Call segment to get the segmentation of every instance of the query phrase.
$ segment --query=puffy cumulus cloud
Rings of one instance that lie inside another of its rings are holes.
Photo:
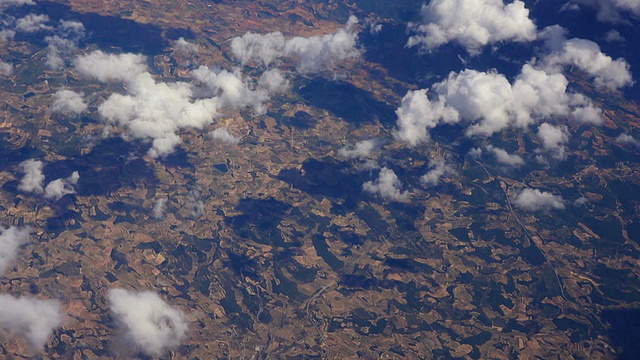
[[[87,106],[83,99],[84,94],[65,89],[60,89],[54,94],[52,98],[53,102],[49,109],[52,113],[61,113],[65,115],[79,114],[87,110]]]
[[[152,210],[152,217],[155,219],[159,220],[164,218],[165,216],[167,198],[161,197],[163,198],[158,198],[155,203]]]
[[[402,187],[402,184],[393,170],[383,167],[380,171],[378,178],[373,181],[368,181],[363,184],[363,190],[373,194],[377,194],[382,198],[387,200],[402,201],[407,200],[409,196],[409,191],[401,191]]]
[[[218,128],[209,133],[211,137],[215,142],[217,142],[231,144],[238,144],[240,141],[240,139],[233,135],[225,128]]]
[[[0,327],[10,333],[26,337],[31,345],[34,349],[41,350],[49,340],[54,330],[62,325],[64,318],[62,314],[61,305],[59,301],[55,300],[45,300],[29,297],[16,297],[6,294],[0,294]]]
[[[42,31],[48,31],[54,28],[46,24],[49,22],[49,16],[42,14],[38,15],[34,14],[29,14],[24,17],[19,19],[16,21],[15,30],[20,32],[31,33]]]
[[[449,42],[454,41],[462,45],[472,54],[477,53],[482,46],[505,41],[525,42],[535,40],[537,32],[536,26],[529,18],[529,11],[525,6],[524,2],[518,0],[505,4],[500,0],[433,0],[427,5],[423,5],[420,12],[423,19],[421,23],[409,23],[409,30],[417,34],[409,38],[407,46],[420,46],[426,49],[434,49]]]
[[[78,183],[80,177],[78,172],[74,171],[68,178],[64,179],[57,179],[51,182],[45,187],[44,191],[44,195],[46,199],[57,201],[64,196],[70,194],[74,194],[75,192],[74,186]]]
[[[46,64],[50,69],[59,70],[65,66],[66,61],[72,57],[76,52],[79,41],[85,36],[85,28],[81,22],[61,20],[57,26],[55,35],[45,37],[45,41],[47,42],[47,57]]]
[[[568,82],[564,75],[557,73],[549,73],[526,63],[512,84],[504,75],[494,71],[484,72],[468,69],[458,73],[453,72],[443,81],[433,85],[431,91],[435,100],[430,100],[426,89],[408,92],[403,99],[400,107],[396,110],[398,128],[394,135],[399,140],[407,142],[411,147],[430,139],[429,130],[443,123],[462,123],[466,128],[465,132],[467,136],[489,136],[508,127],[522,128],[544,119],[559,116],[568,116],[573,114],[585,122],[594,122],[598,111],[583,95],[567,93]]]
[[[266,108],[265,103],[273,93],[284,90],[288,85],[286,79],[277,71],[266,72],[257,84],[244,78],[238,68],[232,71],[216,70],[203,66],[193,70],[191,74],[193,82],[176,82],[172,83],[158,82],[147,70],[144,56],[132,54],[107,54],[99,51],[75,59],[75,65],[78,72],[103,82],[123,82],[126,86],[126,94],[113,94],[98,107],[98,112],[109,125],[116,125],[124,129],[130,138],[148,140],[153,142],[148,154],[153,157],[162,157],[170,154],[181,141],[177,133],[180,129],[189,128],[200,129],[209,124],[224,110],[237,110],[251,106],[257,114],[262,114]]]
[[[11,74],[13,70],[13,68],[12,64],[0,60],[0,76],[7,76]]]
[[[0,30],[0,41],[5,41],[13,39],[15,36],[15,32],[14,30],[6,29],[2,29],[4,30]],[[2,9],[3,8],[0,8],[0,12]]]
[[[589,104],[584,107],[579,107],[574,109],[571,114],[574,119],[578,122],[583,124],[600,125],[602,124],[604,120],[602,117],[602,109],[596,107],[591,104]]]
[[[182,312],[170,306],[155,293],[150,291],[132,292],[122,289],[111,289],[108,293],[110,308],[115,317],[120,323],[125,333],[123,337],[149,356],[160,356],[165,350],[177,347],[186,338],[187,326]]]
[[[517,167],[522,165],[525,163],[524,159],[520,156],[516,154],[510,154],[505,150],[501,148],[495,147],[491,145],[488,145],[484,148],[493,155],[498,163],[508,166],[513,167]]]
[[[610,42],[623,42],[627,40],[616,30],[612,29],[605,34],[604,39],[605,41]]]
[[[146,59],[143,55],[127,53],[121,54],[109,54],[98,50],[88,54],[78,57],[74,61],[75,69],[81,74],[88,77],[94,78],[102,82],[124,82],[133,80],[139,75],[147,71]]]
[[[419,179],[424,186],[435,186],[439,184],[443,177],[450,176],[455,174],[455,170],[451,166],[447,164],[444,158],[436,158],[429,161],[429,171]]]
[[[590,202],[590,199],[586,197],[582,196],[581,196],[574,201],[573,204],[575,207],[583,206]]]
[[[623,133],[616,137],[616,142],[620,143],[621,144],[626,144],[634,146],[640,148],[640,141],[628,134],[624,133]]]
[[[361,52],[357,47],[358,34],[355,27],[358,21],[356,17],[351,16],[344,27],[335,33],[322,36],[286,38],[282,33],[278,32],[263,34],[248,33],[240,37],[234,38],[231,43],[231,50],[235,57],[244,64],[250,61],[256,61],[267,67],[280,58],[296,58],[298,70],[304,73],[316,72],[324,68],[332,68],[336,63],[359,56]]]
[[[542,58],[543,65],[547,71],[554,72],[559,72],[566,65],[575,66],[593,78],[596,86],[609,88],[615,90],[633,83],[628,63],[623,59],[613,59],[609,56],[601,52],[600,48],[595,42],[588,40],[575,38],[569,39],[564,38],[566,31],[558,25],[546,28],[541,32],[540,37],[544,39],[550,52]]]
[[[271,69],[264,72],[261,76],[258,83],[260,88],[266,89],[268,91],[275,94],[279,93],[283,93],[289,90],[290,86],[289,82],[282,73],[282,72],[277,69]]]
[[[543,123],[538,128],[537,137],[542,142],[543,148],[545,151],[549,152],[552,157],[558,160],[564,160],[567,156],[566,152],[567,150],[565,145],[569,140],[569,129],[564,125],[552,125],[548,123]]]
[[[0,0],[0,10],[5,9],[11,6],[30,5],[35,5],[35,2],[32,0]]]
[[[600,21],[610,23],[619,23],[627,21],[627,14],[636,17],[640,16],[640,1],[636,0],[575,0],[576,2],[596,9],[597,13],[597,19]]]
[[[430,141],[429,129],[436,127],[441,121],[453,123],[458,121],[458,112],[454,109],[445,105],[445,101],[442,97],[435,101],[431,101],[428,97],[426,88],[422,90],[410,91],[403,97],[400,107],[396,111],[398,128],[394,133],[394,137],[399,140],[406,142],[411,146],[415,146],[422,142]]]
[[[346,146],[338,150],[338,156],[348,159],[355,158],[366,158],[370,156],[378,147],[378,141],[375,139],[369,139],[367,140],[358,141],[354,146]]]
[[[178,40],[174,41],[174,45],[176,49],[180,52],[188,54],[196,54],[200,51],[199,50],[198,46],[185,40],[182,36]]]
[[[538,189],[525,188],[518,193],[513,201],[514,205],[521,209],[529,211],[534,211],[554,209],[564,209],[565,206],[562,197],[553,194],[549,192],[541,191]]]
[[[25,192],[30,192],[40,194],[44,192],[43,184],[46,176],[42,172],[43,164],[41,161],[33,159],[29,159],[24,161],[19,165],[20,169],[24,175],[19,184],[18,187],[19,190]]]
[[[16,259],[18,250],[21,245],[29,242],[29,236],[32,229],[29,227],[19,227],[11,226],[7,228],[0,226],[0,275],[2,275]]]

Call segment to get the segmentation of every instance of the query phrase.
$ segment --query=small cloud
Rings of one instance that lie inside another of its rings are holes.
[[[24,336],[28,339],[31,346],[36,350],[41,350],[49,340],[53,333],[54,329],[59,328],[63,322],[63,318],[60,301],[54,300],[43,300],[26,296],[20,297],[16,297],[6,294],[0,294],[0,327],[12,334]]]
[[[525,188],[518,193],[512,203],[518,208],[529,211],[534,211],[556,209],[565,209],[564,200],[560,196],[537,189]]]
[[[161,197],[163,198],[158,198],[155,203],[152,210],[152,217],[155,219],[159,220],[164,218],[165,216],[167,198]]]
[[[468,155],[474,159],[480,159],[482,156],[483,152],[482,148],[478,148],[471,148],[468,153]]]
[[[199,50],[198,46],[185,40],[182,36],[178,40],[174,41],[174,45],[177,50],[183,53],[190,54],[197,54]]]
[[[283,93],[289,90],[290,86],[290,83],[278,69],[271,69],[264,72],[261,76],[258,83],[259,87],[265,89],[273,94]]]
[[[74,187],[78,182],[80,177],[78,172],[74,171],[71,176],[65,179],[57,179],[49,183],[44,190],[44,194],[45,198],[51,200],[56,201],[66,195],[75,193]]]
[[[124,82],[133,80],[139,75],[147,71],[146,58],[139,54],[133,54],[129,53],[121,54],[108,54],[98,50],[89,54],[81,56],[75,59],[74,64],[77,71],[81,74],[85,76],[94,78],[102,82]]]
[[[81,22],[61,20],[55,30],[56,34],[45,37],[45,42],[48,44],[47,49],[47,58],[46,63],[49,68],[55,70],[61,70],[65,65],[66,61],[70,59],[77,51],[78,43],[85,35],[85,28]]]
[[[19,227],[11,226],[7,228],[0,226],[0,275],[4,274],[7,269],[12,265],[16,258],[18,249],[23,244],[29,242],[29,237],[32,230],[30,227]]]
[[[60,113],[66,115],[79,114],[87,110],[87,106],[83,99],[84,94],[65,89],[60,89],[52,96],[53,102],[50,107],[50,111],[54,113]]]
[[[35,5],[35,2],[32,0],[0,0],[0,10],[5,9],[11,6],[30,5]]]
[[[19,166],[24,175],[18,186],[19,191],[28,192],[39,194],[43,193],[44,191],[43,185],[45,177],[42,172],[43,164],[40,160],[30,159],[22,162]]]
[[[618,30],[612,29],[605,34],[604,39],[605,41],[610,42],[623,42],[627,40],[617,31]]]
[[[32,33],[42,31],[49,31],[54,29],[45,23],[49,22],[49,16],[41,14],[39,15],[33,14],[29,14],[24,17],[17,20],[15,28],[18,31],[28,33]]]
[[[444,99],[440,98],[434,102],[430,101],[427,95],[427,89],[413,91],[408,91],[406,95],[402,98],[401,106],[396,110],[398,130],[394,131],[394,137],[398,140],[406,142],[411,146],[415,146],[420,143],[430,141],[430,136],[429,129],[436,127],[439,123],[444,122],[454,123],[459,121],[459,113],[453,108],[446,106]]]
[[[187,200],[186,207],[190,211],[190,215],[195,219],[197,219],[204,215],[205,206],[203,201],[201,199],[201,191],[198,189],[193,189],[189,191]]]
[[[582,124],[601,125],[604,120],[602,117],[602,109],[593,106],[590,104],[585,107],[580,107],[573,110],[571,114],[576,121]]]
[[[424,175],[420,179],[421,183],[426,186],[434,186],[438,185],[443,177],[448,176],[455,174],[455,170],[450,166],[446,163],[444,158],[436,158],[429,161],[429,171]]]
[[[503,165],[514,167],[519,167],[525,163],[524,159],[520,156],[516,154],[510,154],[505,150],[501,148],[495,147],[491,145],[488,145],[484,148],[489,152],[495,157],[497,162]]]
[[[170,306],[155,293],[150,291],[132,292],[122,289],[110,289],[108,295],[112,312],[124,331],[123,338],[150,356],[160,356],[168,349],[177,347],[186,338],[187,325],[182,312]]]
[[[617,142],[621,144],[625,144],[634,146],[638,148],[640,148],[640,141],[628,134],[622,133],[615,139],[616,141]]]
[[[402,184],[393,170],[383,167],[380,171],[378,178],[373,181],[368,181],[363,184],[363,190],[373,194],[378,194],[382,199],[397,201],[403,201],[408,199],[409,195],[408,191],[401,192]]]
[[[0,76],[8,76],[12,73],[13,69],[13,68],[12,64],[5,62],[0,60]]]
[[[573,0],[577,3],[591,7],[597,11],[597,19],[602,22],[615,24],[624,23],[628,24],[634,20],[628,18],[640,17],[640,2],[636,0],[608,0],[604,1],[600,0]]]
[[[238,144],[240,140],[240,139],[236,137],[230,133],[229,132],[227,128],[221,127],[223,128],[218,128],[214,130],[210,133],[211,138],[216,142],[231,144]]]
[[[374,139],[370,139],[366,140],[363,140],[356,143],[355,146],[346,146],[338,150],[338,156],[348,159],[355,158],[366,158],[370,156],[372,152],[376,150],[378,146],[378,141]]]
[[[590,199],[586,198],[588,197],[581,196],[574,201],[573,205],[576,207],[582,206],[590,202]]]
[[[548,123],[544,123],[539,126],[537,135],[538,139],[542,141],[544,151],[548,152],[555,160],[565,160],[567,156],[567,150],[565,145],[569,139],[569,129],[564,125],[552,125]]]
[[[332,68],[339,62],[360,56],[361,51],[357,47],[357,40],[358,36],[355,26],[358,21],[356,17],[351,16],[344,27],[335,33],[322,36],[285,38],[283,34],[279,32],[264,34],[264,35],[249,33],[233,39],[231,43],[231,50],[235,57],[245,64],[250,61],[257,61],[267,67],[280,58],[296,58],[298,71],[305,73],[312,73],[327,68]]]
[[[460,44],[466,48],[469,53],[476,54],[486,45],[505,41],[528,42],[536,39],[537,30],[536,26],[529,17],[529,11],[525,6],[524,2],[516,0],[505,5],[502,0],[461,0],[457,1],[441,0],[433,0],[427,5],[423,5],[420,11],[422,18],[422,23],[409,23],[408,30],[416,34],[408,39],[407,46],[419,46],[427,50],[431,50],[452,41]]]
[[[593,78],[596,86],[616,90],[622,87],[631,85],[633,82],[629,64],[622,58],[615,60],[601,51],[599,46],[594,42],[589,40],[576,38],[568,39],[565,38],[566,30],[556,25],[544,29],[541,33],[540,37],[545,40],[550,52],[542,58],[542,64],[547,72],[560,72],[564,66],[575,66]]]

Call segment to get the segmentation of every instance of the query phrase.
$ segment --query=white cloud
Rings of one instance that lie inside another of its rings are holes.
[[[152,146],[148,153],[152,158],[169,155],[181,141],[177,133],[180,129],[187,128],[199,129],[211,123],[221,109],[237,110],[247,106],[252,106],[257,114],[265,111],[264,102],[268,100],[271,92],[282,89],[284,84],[275,72],[267,74],[263,83],[256,86],[244,78],[238,69],[233,71],[221,70],[217,71],[203,66],[191,72],[195,83],[179,82],[171,83],[157,82],[147,70],[143,56],[131,54],[110,55],[98,51],[76,59],[75,64],[79,72],[105,82],[113,81],[126,83],[127,94],[113,94],[98,107],[98,112],[109,125],[117,125],[125,129],[131,138],[152,140]]]
[[[587,5],[597,10],[597,19],[600,21],[610,23],[616,23],[627,22],[627,15],[635,16],[636,17],[640,16],[640,1],[636,0],[575,0],[577,3]]]
[[[240,139],[231,134],[226,128],[218,128],[209,133],[211,137],[215,142],[218,142],[230,144],[238,144],[240,140]]]
[[[525,188],[518,193],[513,201],[514,205],[521,209],[529,211],[533,211],[555,209],[565,209],[564,200],[560,196],[537,189]]]
[[[494,156],[499,163],[507,166],[516,167],[523,165],[525,163],[523,158],[516,154],[510,154],[505,150],[501,148],[495,147],[491,145],[488,145],[484,148],[488,151]]]
[[[616,142],[623,144],[633,145],[634,146],[640,148],[640,141],[628,134],[623,133],[616,137]]]
[[[258,83],[260,88],[266,89],[268,91],[273,94],[282,93],[286,92],[290,87],[290,83],[278,69],[271,69],[264,72],[261,76]]]
[[[185,40],[182,36],[178,40],[174,41],[174,45],[178,51],[189,54],[194,54],[198,53],[199,49],[198,46]]]
[[[155,219],[163,219],[165,216],[167,198],[162,197],[157,199],[152,210],[152,217]]]
[[[29,235],[32,229],[29,227],[19,227],[11,226],[7,228],[0,226],[0,276],[12,265],[16,258],[18,249],[23,244],[29,242]]]
[[[402,184],[393,170],[383,167],[380,171],[378,178],[373,181],[368,181],[363,184],[363,190],[373,194],[377,194],[384,199],[398,201],[403,201],[408,199],[409,193],[408,191],[401,192]]]
[[[502,0],[433,0],[427,5],[423,5],[420,12],[423,19],[421,23],[409,23],[409,30],[417,34],[409,38],[407,46],[414,46],[418,45],[428,50],[436,48],[453,40],[465,47],[470,53],[475,54],[485,45],[506,41],[526,42],[536,39],[536,26],[529,18],[529,10],[525,8],[524,2],[516,0],[505,5]]]
[[[604,120],[602,117],[602,109],[593,106],[590,104],[585,107],[580,107],[573,110],[571,114],[575,120],[582,124],[601,125]]]
[[[121,289],[110,289],[108,293],[110,308],[116,318],[121,324],[125,333],[124,338],[129,341],[145,353],[151,356],[160,356],[165,350],[177,347],[186,338],[187,326],[182,312],[170,306],[155,293],[149,291],[131,292]]]
[[[6,294],[0,294],[0,327],[11,333],[24,336],[28,339],[30,344],[34,349],[41,350],[48,341],[54,330],[62,325],[63,319],[60,302],[56,300],[45,300],[29,297],[16,297]]]
[[[430,101],[427,95],[427,89],[410,91],[403,97],[401,105],[396,111],[398,129],[394,133],[394,137],[399,140],[407,142],[411,146],[415,146],[422,142],[430,141],[429,129],[436,127],[441,121],[453,123],[458,121],[458,112],[454,109],[445,105],[445,101],[441,98],[434,102]]]
[[[14,30],[2,29],[4,30],[0,30],[0,41],[5,41],[13,39],[15,36],[15,32]],[[2,8],[0,5],[0,10],[1,12]]]
[[[562,160],[566,159],[567,153],[566,155],[567,150],[565,145],[569,140],[569,129],[564,125],[552,125],[548,123],[543,123],[538,128],[537,136],[542,142],[544,150],[550,153],[552,157],[558,160]]]
[[[45,198],[56,201],[66,195],[75,193],[74,185],[78,183],[80,177],[78,172],[74,171],[71,176],[65,179],[57,179],[51,182],[46,186],[44,190],[44,194]]]
[[[19,184],[18,189],[24,192],[30,192],[40,194],[44,192],[43,185],[45,177],[42,172],[43,164],[41,161],[33,159],[23,161],[20,165],[20,168],[24,175]]]
[[[0,60],[0,76],[7,76],[11,74],[13,70],[13,68],[12,64]]]
[[[378,146],[378,141],[375,139],[369,139],[367,140],[358,141],[354,146],[346,146],[338,150],[338,156],[349,159],[352,158],[366,158],[370,156],[372,152],[376,150]]]
[[[79,114],[87,110],[87,106],[83,99],[84,94],[65,89],[60,89],[52,96],[53,102],[50,107],[50,111],[54,113],[61,113],[67,115],[75,114]]]
[[[589,40],[574,38],[566,40],[565,36],[566,30],[556,25],[546,28],[541,32],[540,37],[546,40],[546,44],[550,52],[542,58],[542,63],[546,71],[551,72],[560,72],[565,65],[575,66],[593,78],[596,86],[609,88],[615,90],[633,83],[631,74],[629,70],[629,65],[623,58],[614,60],[609,56],[601,52],[600,47],[594,42]]]
[[[102,82],[124,82],[133,80],[139,75],[147,71],[146,58],[139,54],[133,54],[129,53],[121,54],[108,54],[98,50],[89,54],[76,58],[74,62],[75,68],[79,73],[85,76],[94,78]]]
[[[586,197],[582,196],[581,196],[574,201],[573,205],[577,207],[585,205],[591,201]]]
[[[605,41],[610,42],[623,42],[627,40],[616,30],[612,29],[605,34],[604,39]]]
[[[454,170],[451,166],[446,163],[444,158],[436,158],[429,161],[429,171],[424,175],[420,179],[421,183],[426,186],[434,186],[440,183],[441,179],[446,176],[449,176],[455,174]]]
[[[429,100],[426,89],[417,91],[409,91],[403,99],[401,105],[396,111],[398,129],[394,135],[398,140],[407,142],[412,146],[429,140],[429,130],[443,123],[463,123],[466,128],[465,135],[470,136],[489,136],[508,127],[522,128],[544,119],[560,116],[568,116],[573,112],[577,119],[584,122],[596,122],[598,110],[583,95],[567,93],[568,80],[561,73],[549,73],[525,63],[512,85],[504,75],[494,71],[482,72],[468,69],[458,73],[452,72],[447,79],[433,85],[431,91],[435,100]]]
[[[15,30],[22,32],[31,33],[42,31],[48,31],[54,28],[46,24],[49,20],[49,16],[42,14],[38,15],[34,14],[29,14],[24,17],[17,20],[16,23]]]
[[[33,0],[0,0],[0,10],[11,6],[30,5],[35,5],[35,1],[34,3]]]
[[[47,42],[47,57],[46,64],[50,69],[61,70],[65,65],[66,60],[70,59],[77,51],[78,42],[85,36],[85,29],[83,24],[79,22],[61,20],[57,26],[55,35],[45,37],[45,41]]]
[[[250,33],[234,38],[231,43],[231,50],[235,57],[244,64],[250,61],[257,61],[267,67],[280,58],[296,58],[298,70],[304,73],[316,72],[324,68],[333,68],[336,63],[360,56],[360,51],[357,47],[357,34],[355,27],[358,21],[356,17],[351,16],[344,27],[333,34],[327,34],[323,36],[286,38],[282,33],[278,32],[261,35]]]
[[[187,201],[185,207],[190,210],[190,215],[195,219],[197,219],[204,215],[205,207],[204,203],[201,199],[202,192],[198,189],[193,189],[189,191]]]

